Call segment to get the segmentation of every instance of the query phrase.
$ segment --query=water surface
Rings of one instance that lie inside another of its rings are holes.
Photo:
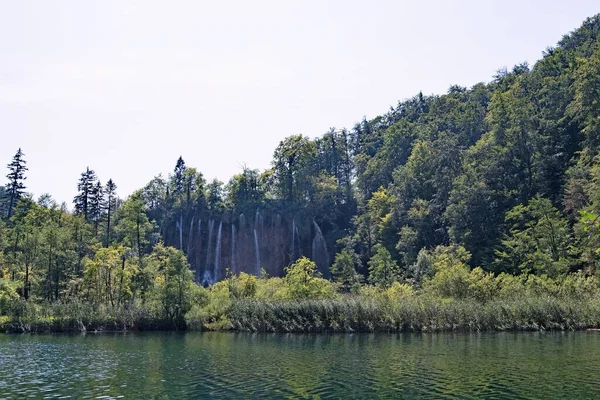
[[[0,398],[148,398],[169,399],[204,398],[600,398],[600,332],[571,332],[564,333],[430,334],[350,334],[326,335],[214,333],[168,333],[57,335],[0,335]]]

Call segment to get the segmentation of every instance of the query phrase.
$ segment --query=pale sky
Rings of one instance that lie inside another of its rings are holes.
[[[269,167],[274,149],[282,138],[299,132],[315,138],[333,127],[350,127],[364,116],[373,118],[401,100],[419,93],[442,94],[453,84],[468,86],[491,79],[497,69],[526,61],[533,65],[547,47],[555,45],[563,35],[579,27],[585,18],[600,12],[599,0],[473,1],[189,1],[0,1],[0,168],[7,164],[20,146],[26,154],[29,170],[26,186],[37,197],[46,192],[71,205],[80,173],[88,166],[96,171],[103,183],[111,177],[118,185],[118,194],[123,198],[161,172],[166,177],[181,154],[188,165],[198,168],[208,180],[216,177],[225,182],[244,165],[262,170]],[[6,169],[2,169],[0,184],[6,183]]]

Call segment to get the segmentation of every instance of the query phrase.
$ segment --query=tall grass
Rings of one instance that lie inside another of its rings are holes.
[[[566,299],[530,297],[498,300],[482,303],[473,299],[452,300],[428,297],[415,297],[395,303],[375,300],[358,296],[344,296],[336,299],[304,300],[300,301],[268,301],[252,299],[243,299],[233,303],[229,313],[229,328],[244,331],[285,332],[416,332],[461,331],[548,330],[570,330],[594,328],[600,327],[600,302],[596,300],[576,301]]]
[[[178,328],[171,323],[157,316],[148,308],[138,305],[132,305],[128,307],[115,307],[95,306],[89,303],[74,301],[38,304],[19,300],[12,303],[6,315],[0,318],[0,331],[9,332],[74,332],[107,331],[148,330],[170,330]]]

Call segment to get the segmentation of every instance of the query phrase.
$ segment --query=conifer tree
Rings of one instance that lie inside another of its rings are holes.
[[[106,213],[106,218],[107,222],[106,227],[106,232],[105,247],[109,246],[111,238],[111,218],[116,208],[116,193],[117,185],[110,178],[105,187],[104,191],[106,195],[104,206]]]
[[[94,187],[96,180],[96,176],[95,172],[87,167],[85,172],[82,173],[78,185],[78,194],[73,201],[75,205],[75,213],[83,215],[87,222],[90,220],[90,199],[93,192]]]
[[[104,209],[104,193],[102,185],[99,179],[92,187],[90,194],[89,203],[88,210],[89,208],[89,220],[93,222],[95,235],[97,236],[98,232],[98,227],[99,223],[102,218]]]
[[[7,218],[10,218],[13,212],[13,208],[24,192],[25,186],[23,182],[26,178],[24,174],[28,170],[26,166],[26,162],[24,159],[24,154],[20,148],[19,148],[12,161],[8,166],[10,172],[7,176],[9,182],[6,187],[6,190],[9,197],[9,205]]]
[[[174,190],[176,194],[181,194],[184,189],[184,173],[187,168],[184,161],[181,156],[180,156],[176,164],[174,171],[173,179],[174,183]]]

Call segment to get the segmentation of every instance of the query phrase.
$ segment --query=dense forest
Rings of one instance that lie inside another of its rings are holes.
[[[0,313],[17,315],[32,302],[49,306],[77,301],[123,310],[152,300],[168,320],[181,321],[196,302],[205,306],[220,281],[228,282],[229,295],[249,290],[254,295],[257,284],[274,293],[276,284],[256,283],[263,280],[289,286],[288,298],[308,297],[307,293],[367,293],[373,288],[401,291],[436,290],[441,297],[466,297],[476,285],[495,281],[495,294],[510,277],[526,282],[560,285],[572,278],[598,289],[597,275],[600,267],[600,14],[544,51],[543,58],[530,68],[526,63],[497,71],[490,83],[479,83],[470,88],[451,86],[444,95],[415,95],[372,120],[365,119],[348,129],[332,128],[314,140],[302,135],[287,136],[275,149],[270,169],[262,171],[245,168],[226,183],[208,180],[180,157],[169,177],[158,176],[124,199],[118,196],[118,176],[103,182],[89,166],[81,175],[73,205],[57,204],[48,193],[36,199],[27,190],[27,156],[20,148],[8,165],[7,183],[0,191]]]

